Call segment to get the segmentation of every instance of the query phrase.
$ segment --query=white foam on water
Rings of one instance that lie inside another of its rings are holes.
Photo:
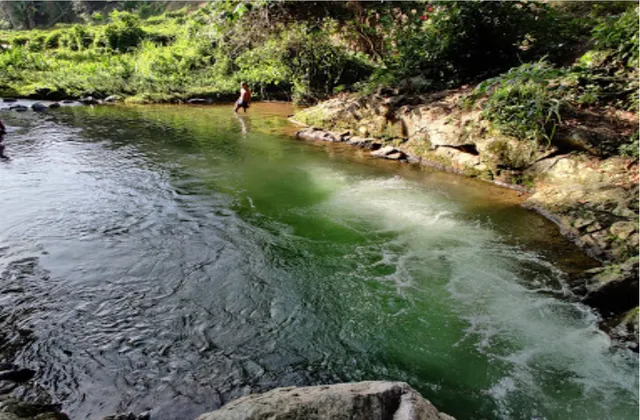
[[[512,406],[528,399],[539,406],[538,418],[547,418],[545,412],[562,413],[562,418],[600,418],[610,406],[622,406],[623,417],[633,412],[638,403],[638,357],[623,350],[614,350],[608,337],[598,329],[598,317],[587,307],[541,293],[547,291],[562,294],[562,273],[549,262],[532,252],[514,248],[501,242],[501,238],[488,225],[461,220],[458,207],[445,195],[399,178],[347,180],[329,171],[310,171],[316,178],[339,177],[341,181],[317,181],[339,186],[328,201],[315,209],[335,221],[362,231],[391,235],[392,239],[384,246],[381,259],[373,264],[395,265],[395,272],[382,278],[397,282],[399,294],[407,296],[407,286],[416,286],[416,266],[428,266],[430,262],[445,260],[451,272],[445,286],[453,301],[452,310],[469,325],[461,341],[474,344],[476,351],[504,366],[505,374],[486,390],[486,394],[495,400],[498,407],[496,416],[502,418],[518,418]],[[566,389],[558,381],[566,383]]]

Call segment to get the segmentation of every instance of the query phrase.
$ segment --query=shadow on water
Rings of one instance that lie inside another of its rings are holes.
[[[45,115],[3,116],[11,127],[12,161],[0,167],[3,191],[0,225],[0,291],[21,290],[0,295],[1,305],[19,315],[12,321],[33,331],[34,339],[19,350],[18,362],[37,370],[41,383],[61,400],[73,418],[97,418],[117,411],[153,409],[154,418],[186,418],[217,407],[236,396],[281,386],[375,379],[406,380],[444,411],[461,418],[638,418],[638,363],[633,355],[614,349],[597,328],[598,317],[587,308],[572,302],[563,289],[564,273],[593,266],[593,262],[562,238],[551,223],[519,207],[522,198],[511,191],[450,175],[371,159],[366,153],[336,145],[303,143],[281,134],[296,130],[285,119],[292,109],[286,104],[255,104],[247,114],[235,117],[228,107],[127,106],[67,109]]]

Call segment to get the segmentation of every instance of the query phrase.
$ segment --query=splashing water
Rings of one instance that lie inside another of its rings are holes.
[[[615,348],[597,328],[598,316],[565,294],[565,270],[592,267],[592,263],[558,235],[554,226],[517,206],[517,200],[494,187],[444,174],[413,171],[394,163],[373,161],[341,146],[304,144],[274,133],[287,127],[282,115],[290,110],[256,104],[241,126],[226,108],[199,107],[73,108],[46,116],[27,114],[2,116],[11,128],[6,150],[12,161],[0,163],[3,197],[0,224],[0,283],[1,315],[11,308],[13,321],[34,331],[35,339],[20,351],[18,361],[37,370],[41,383],[61,401],[74,418],[94,418],[121,410],[141,411],[151,407],[156,416],[189,418],[238,396],[281,386],[373,379],[406,380],[442,410],[460,418],[633,419],[638,417],[638,356]]]

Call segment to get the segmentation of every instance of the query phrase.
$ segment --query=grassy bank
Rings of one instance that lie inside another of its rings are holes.
[[[240,81],[248,81],[254,88],[258,98],[302,99],[316,90],[329,94],[366,77],[372,71],[370,61],[366,56],[332,43],[326,33],[311,30],[307,24],[277,22],[265,29],[263,24],[252,25],[253,14],[251,4],[237,4],[222,2],[199,7],[185,8],[142,19],[137,13],[114,11],[105,17],[96,12],[86,24],[60,25],[54,28],[23,31],[5,31],[0,34],[3,50],[0,56],[2,95],[44,97],[53,99],[91,95],[99,97],[115,94],[124,96],[135,102],[164,102],[198,97],[228,99],[237,94]]]
[[[70,97],[119,95],[132,102],[164,102],[203,98],[229,100],[236,97],[240,80],[250,83],[258,99],[281,99],[312,103],[345,92],[417,95],[471,84],[478,87],[465,99],[468,107],[481,105],[485,118],[504,134],[548,144],[562,121],[584,118],[584,109],[597,113],[623,111],[634,113],[638,110],[638,6],[629,2],[398,2],[372,3],[348,2],[275,2],[221,1],[206,3],[192,3],[182,9],[170,10],[171,3],[115,2],[128,10],[94,9],[93,13],[68,17],[69,23],[28,30],[5,30],[0,33],[0,95],[58,99]],[[637,133],[619,153],[637,156]]]

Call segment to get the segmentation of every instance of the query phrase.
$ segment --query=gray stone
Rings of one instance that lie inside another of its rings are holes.
[[[637,227],[637,223],[632,222],[628,221],[620,221],[613,224],[610,228],[610,232],[614,235],[623,240],[627,239],[630,235],[634,233]]]
[[[576,229],[581,229],[590,225],[594,223],[596,219],[592,218],[589,218],[585,219],[581,218],[577,218],[573,223],[573,227],[578,228]]]
[[[396,152],[386,155],[385,158],[391,160],[404,160],[406,159],[406,155],[402,152],[400,151],[396,151]]]
[[[17,99],[13,98],[5,98],[4,97],[3,102],[8,103],[18,102],[17,101]]]
[[[401,160],[406,159],[406,154],[392,146],[385,146],[375,151],[371,152],[371,156],[388,159],[393,160]]]
[[[41,112],[47,110],[48,108],[47,106],[39,102],[37,102],[33,104],[32,103],[31,108],[32,110],[37,112]]]
[[[602,224],[601,224],[598,222],[593,221],[591,224],[590,223],[586,229],[587,234],[588,233],[593,233],[602,230],[603,228]]]
[[[191,104],[206,104],[207,102],[207,100],[206,99],[198,98],[193,98],[186,101],[188,102],[186,103]]]
[[[619,314],[638,306],[639,281],[638,278],[638,258],[632,258],[621,264],[608,266],[599,273],[588,279],[589,284],[587,285],[588,293],[582,302],[597,309],[604,315]]]
[[[296,137],[308,140],[320,141],[337,142],[342,141],[342,138],[328,131],[326,131],[313,127],[300,130],[296,133]]]
[[[367,382],[340,384],[325,386],[279,388],[265,393],[242,397],[215,411],[201,415],[197,420],[392,420],[454,420],[449,416],[439,412],[435,407],[407,384],[402,382],[367,381]]]
[[[106,103],[114,103],[120,101],[122,98],[118,95],[111,95],[104,99],[105,104]]]
[[[378,157],[383,157],[387,156],[387,155],[395,152],[397,150],[392,146],[385,146],[376,151],[372,152],[371,151],[371,156]]]
[[[417,156],[412,155],[408,155],[407,158],[408,163],[417,164],[421,163],[421,158]]]
[[[91,96],[87,96],[87,97],[81,99],[78,101],[86,105],[95,105],[100,103],[99,101]]]

